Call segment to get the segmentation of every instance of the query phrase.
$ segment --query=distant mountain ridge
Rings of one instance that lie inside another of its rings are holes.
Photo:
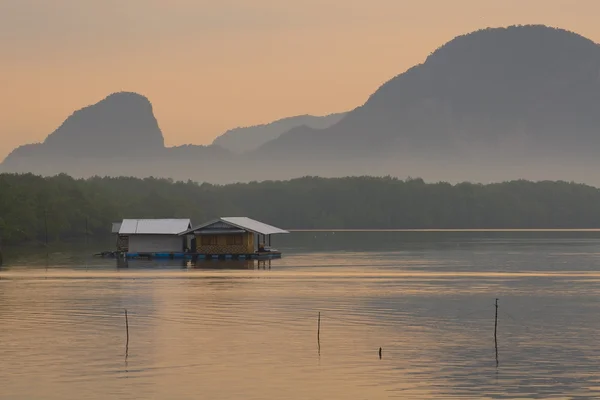
[[[456,38],[431,54],[426,61],[397,76],[380,87],[364,104],[348,114],[340,123],[319,132],[308,128],[295,129],[264,145],[259,151],[279,154],[282,158],[309,153],[330,156],[372,153],[395,156],[455,155],[460,158],[503,150],[539,151],[541,146],[548,150],[567,147],[570,152],[587,151],[592,143],[596,151],[600,149],[597,135],[600,124],[600,104],[600,46],[572,32],[540,26],[517,26],[519,27],[487,29]],[[572,141],[572,127],[577,127],[578,136],[587,143]]]
[[[246,127],[240,127],[229,130],[217,137],[211,144],[218,145],[226,149],[236,153],[241,153],[254,150],[271,140],[275,139],[291,129],[303,126],[316,130],[325,129],[339,122],[347,113],[338,113],[322,116],[302,115],[280,119],[270,123]]]
[[[17,162],[21,159],[76,157],[109,158],[119,155],[127,155],[139,153],[154,154],[164,149],[164,138],[153,112],[151,103],[147,98],[139,94],[130,92],[121,92],[111,94],[104,99],[93,105],[87,106],[74,112],[53,132],[41,143],[28,144],[17,148],[11,152],[4,162],[9,165],[13,162]]]
[[[250,127],[233,129],[216,138],[211,146],[193,145],[185,145],[165,148],[163,134],[154,115],[151,103],[145,96],[131,92],[116,92],[98,102],[76,111],[63,122],[44,142],[24,145],[15,149],[2,163],[3,170],[17,172],[27,172],[31,169],[35,172],[50,174],[64,172],[89,174],[115,173],[115,166],[120,165],[116,170],[128,171],[137,176],[147,171],[160,176],[170,167],[183,164],[187,161],[201,162],[198,157],[223,161],[233,156],[232,152],[242,152],[254,149],[294,127],[307,126],[322,130],[338,122],[346,114],[342,113],[323,116],[315,116],[305,115],[281,119],[272,123]],[[124,166],[129,162],[139,163],[149,156],[161,161],[161,164]],[[110,162],[111,166],[101,166],[104,161]]]
[[[533,25],[485,29],[455,38],[436,50],[422,63],[391,79],[374,92],[364,104],[347,113],[315,121],[327,124],[312,128],[296,117],[261,126],[228,131],[209,146],[187,146],[171,149],[165,148],[160,131],[146,99],[137,99],[131,107],[131,118],[114,118],[101,107],[94,109],[98,112],[82,122],[66,121],[47,143],[21,147],[8,157],[1,167],[6,171],[61,172],[84,175],[93,173],[113,175],[158,176],[222,183],[240,181],[290,178],[307,175],[332,176],[366,175],[419,176],[429,180],[472,180],[484,182],[519,178],[576,180],[591,183],[600,183],[594,171],[598,164],[596,155],[600,150],[600,45],[577,34],[560,29]],[[251,148],[261,143],[259,147],[236,154],[235,148]],[[68,137],[77,137],[76,146],[71,146]],[[125,107],[114,115],[128,115]],[[103,122],[98,119],[113,120],[118,126]],[[112,125],[114,133],[105,133]]]
[[[189,161],[208,162],[229,157],[230,152],[218,146],[183,145],[169,148],[165,147],[163,134],[154,115],[151,103],[145,96],[130,92],[118,92],[110,95],[98,102],[76,111],[41,143],[28,144],[17,148],[7,156],[1,165],[0,171],[11,172],[33,172],[50,175],[64,172],[77,176],[107,175],[158,176],[168,175],[175,170],[183,170]]]

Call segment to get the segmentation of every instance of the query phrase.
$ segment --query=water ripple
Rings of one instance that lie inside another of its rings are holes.
[[[291,399],[484,398],[600,398],[599,340],[600,260],[597,241],[551,241],[551,246],[539,241],[484,241],[454,246],[371,253],[366,252],[292,253],[272,263],[270,269],[217,269],[171,267],[116,269],[96,261],[83,268],[79,265],[15,265],[0,271],[0,325],[5,338],[0,349],[0,399],[67,399],[142,398],[187,399],[205,398],[242,399],[287,398]],[[498,362],[496,366],[494,332],[494,300],[499,297]],[[129,342],[127,346],[124,310],[128,310]]]

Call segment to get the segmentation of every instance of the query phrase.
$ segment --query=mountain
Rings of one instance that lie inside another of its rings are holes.
[[[62,125],[47,137],[43,143],[43,148],[47,151],[58,154],[71,154],[75,152],[80,155],[91,156],[137,152],[156,152],[164,148],[164,138],[153,112],[151,103],[147,98],[136,93],[122,92],[112,94],[96,104],[88,106],[75,112],[64,121]]]
[[[364,104],[343,115],[337,115],[323,125],[311,127],[295,118],[248,130],[234,130],[218,139],[210,146],[186,146],[166,148],[149,101],[140,95],[125,93],[114,94],[97,104],[76,112],[43,143],[18,148],[2,163],[2,170],[9,172],[69,173],[76,176],[105,175],[159,176],[217,183],[290,178],[309,175],[328,177],[358,175],[418,176],[428,180],[460,181],[465,180],[484,182],[522,178],[533,180],[573,180],[600,185],[600,179],[594,171],[600,167],[596,154],[600,152],[600,46],[578,34],[544,26],[515,26],[480,30],[454,39],[436,50],[422,63],[391,79],[375,91]],[[238,154],[230,150],[251,147],[266,140],[268,135],[275,138],[254,149]]]
[[[164,138],[153,112],[151,103],[147,98],[136,93],[122,92],[112,94],[95,104],[76,111],[71,115],[41,143],[30,144],[19,147],[9,154],[3,163],[3,170],[27,171],[31,168],[38,170],[46,166],[50,169],[64,165],[77,171],[78,164],[84,167],[92,160],[100,160],[160,153],[164,148]],[[58,172],[74,172],[70,170]]]
[[[268,153],[272,162],[285,162],[289,169],[303,168],[304,173],[353,171],[369,173],[375,170],[396,174],[402,170],[420,176],[438,169],[438,176],[452,175],[468,180],[469,168],[486,165],[496,173],[498,169],[515,167],[515,162],[525,167],[533,165],[542,170],[556,163],[584,165],[583,160],[596,162],[595,155],[600,149],[600,48],[596,43],[572,32],[541,26],[514,26],[507,28],[486,29],[456,38],[435,51],[424,62],[393,78],[382,86],[361,106],[352,111],[337,124],[323,130],[300,127],[292,130],[256,149],[254,158],[259,159]]]
[[[32,172],[50,175],[64,172],[79,177],[98,175],[164,176],[186,179],[193,175],[193,168],[201,168],[201,164],[224,160],[231,156],[230,152],[218,146],[200,146],[188,145],[169,148],[165,147],[163,134],[153,113],[152,105],[148,99],[140,94],[128,92],[120,92],[112,94],[95,104],[83,108],[75,112],[41,143],[28,144],[17,148],[2,163],[1,170],[5,172]]]
[[[303,126],[316,130],[325,129],[339,122],[347,113],[338,113],[324,116],[319,116],[303,115],[285,118],[266,124],[247,127],[240,127],[229,130],[217,137],[213,142],[214,145],[218,145],[233,152],[238,153],[254,150],[267,142],[277,138],[291,129]]]

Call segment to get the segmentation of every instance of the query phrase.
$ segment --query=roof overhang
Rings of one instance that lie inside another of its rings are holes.
[[[180,233],[180,235],[199,234],[205,234],[203,232],[207,232],[206,234],[215,234],[213,232],[218,229],[225,231],[228,233],[235,233],[234,230],[229,229],[215,228],[211,229],[207,227],[220,222],[224,224],[245,232],[250,232],[262,235],[285,234],[289,233],[288,231],[245,217],[222,217],[192,228]]]
[[[232,229],[230,230],[205,230],[193,231],[193,234],[198,235],[218,235],[237,234],[242,234],[247,232],[246,230],[238,229]]]

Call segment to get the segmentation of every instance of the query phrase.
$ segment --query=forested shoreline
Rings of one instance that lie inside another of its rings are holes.
[[[565,228],[580,229],[600,227],[600,189],[582,184],[554,181],[532,182],[521,180],[494,184],[450,183],[426,183],[420,179],[403,180],[387,177],[365,177],[331,178],[306,177],[285,181],[271,181],[224,185],[200,184],[193,182],[174,182],[168,179],[109,178],[74,179],[66,175],[43,177],[31,174],[0,174],[0,237],[4,244],[38,242],[66,240],[84,237],[86,233],[92,237],[109,234],[112,222],[125,218],[169,218],[190,217],[195,225],[220,216],[246,216],[289,229],[526,229],[531,228],[548,229]]]

